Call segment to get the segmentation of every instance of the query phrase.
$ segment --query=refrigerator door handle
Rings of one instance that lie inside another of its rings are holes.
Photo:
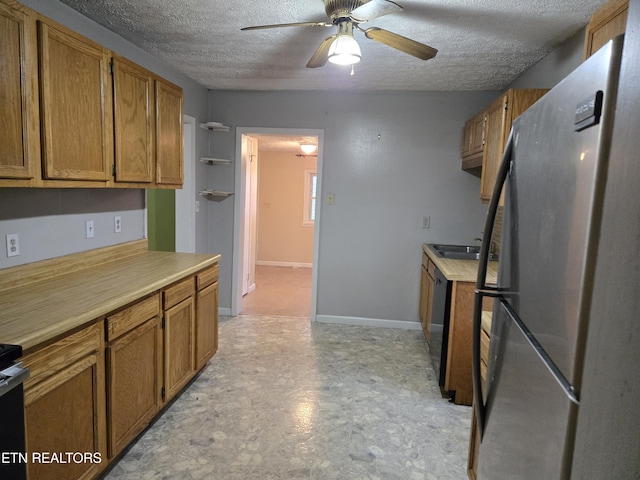
[[[513,128],[509,135],[497,174],[495,183],[488,209],[485,224],[479,262],[474,303],[472,353],[472,369],[474,396],[474,409],[481,441],[485,429],[486,409],[483,398],[480,362],[481,326],[482,305],[484,296],[499,296],[497,289],[486,286],[486,279],[489,255],[491,248],[491,239],[496,216],[503,187],[506,181],[511,162],[513,146]]]

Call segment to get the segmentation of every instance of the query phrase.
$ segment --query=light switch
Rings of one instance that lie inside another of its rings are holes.
[[[334,205],[335,203],[335,197],[334,193],[328,193],[327,196],[327,204],[330,205]]]

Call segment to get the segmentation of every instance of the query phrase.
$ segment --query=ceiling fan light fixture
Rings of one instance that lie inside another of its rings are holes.
[[[352,23],[347,21],[339,23],[339,31],[335,39],[329,48],[328,59],[329,62],[340,65],[352,65],[359,62],[361,59],[361,50],[359,45],[353,36],[353,30]]]
[[[313,153],[317,150],[317,146],[313,144],[300,144],[300,148],[303,153],[308,155]]]

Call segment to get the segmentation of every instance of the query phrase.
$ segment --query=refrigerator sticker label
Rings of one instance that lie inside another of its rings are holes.
[[[594,95],[579,103],[576,107],[574,121],[575,131],[579,131],[591,126],[599,123],[602,108],[603,92],[598,90]]]

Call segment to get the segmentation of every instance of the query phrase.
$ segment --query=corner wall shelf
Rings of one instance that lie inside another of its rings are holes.
[[[214,190],[207,189],[199,192],[199,195],[204,196],[208,198],[223,199],[233,195],[233,192],[222,191]]]
[[[202,123],[201,122],[200,127],[207,130],[218,131],[225,131],[227,132],[231,130],[231,127],[229,126],[224,125],[218,122],[208,122],[206,123]]]
[[[227,159],[210,158],[206,157],[201,157],[199,162],[204,163],[210,165],[228,165],[232,163],[231,160]]]

